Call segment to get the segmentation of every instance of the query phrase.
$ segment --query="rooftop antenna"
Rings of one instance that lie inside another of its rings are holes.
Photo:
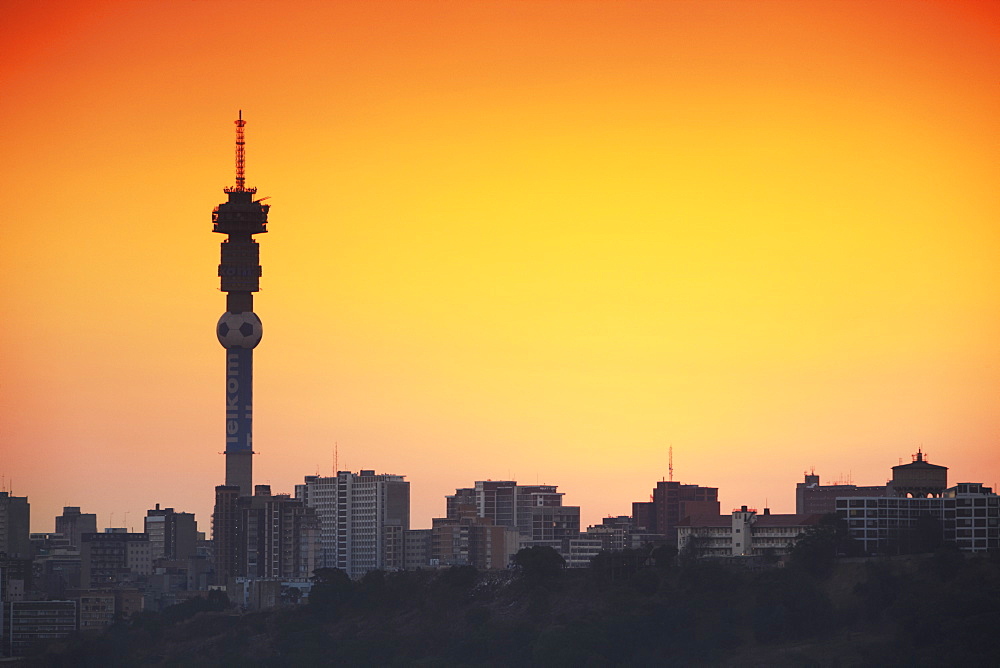
[[[245,191],[245,151],[244,128],[246,122],[242,118],[242,110],[239,110],[239,114],[238,118],[235,122],[236,126],[236,187],[237,191],[241,192]]]
[[[338,465],[339,467],[339,443],[335,440],[333,467],[334,468],[333,475],[336,476],[339,470]]]
[[[673,450],[672,445],[669,448],[668,465],[669,481],[673,481]]]

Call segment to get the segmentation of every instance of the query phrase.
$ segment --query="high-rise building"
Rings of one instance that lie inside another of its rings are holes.
[[[125,585],[136,585],[141,583],[152,573],[152,561],[148,536],[144,533],[130,533],[125,530],[107,530],[103,533],[82,534],[80,586],[85,589],[119,588]]]
[[[256,485],[254,497],[240,499],[240,515],[241,537],[239,570],[241,575],[253,578],[272,578],[276,579],[309,578],[317,567],[320,550],[318,517],[314,509],[310,508],[300,499],[293,499],[287,494],[272,495],[269,485]]]
[[[227,201],[218,205],[212,213],[213,232],[228,235],[221,245],[221,259],[218,269],[222,291],[227,294],[226,311],[219,319],[216,329],[217,338],[225,350],[225,409],[224,422],[226,467],[225,484],[216,488],[216,501],[213,516],[213,539],[216,545],[216,577],[223,582],[231,575],[238,575],[240,533],[238,499],[252,495],[252,462],[253,350],[262,338],[262,323],[253,310],[253,293],[259,291],[259,281],[262,271],[259,261],[259,249],[253,235],[265,233],[269,206],[254,198],[256,188],[246,187],[244,122],[241,112],[236,122],[236,177],[234,186],[226,187]]]
[[[430,563],[436,566],[455,566],[470,565],[480,570],[503,569],[509,565],[511,558],[525,541],[515,527],[497,525],[492,518],[479,515],[475,504],[450,505],[451,517],[432,519],[430,551]]]
[[[153,560],[164,558],[178,560],[193,557],[197,554],[197,526],[193,513],[175,512],[173,508],[160,509],[160,504],[156,504],[155,509],[148,510],[144,522],[145,533],[149,536],[150,551]]]
[[[80,507],[64,507],[62,515],[55,517],[55,532],[64,535],[69,545],[79,549],[81,545],[81,535],[85,533],[97,533],[97,527],[96,514],[90,513],[81,513]]]
[[[230,577],[242,575],[240,546],[242,542],[240,490],[239,486],[222,485],[215,488],[215,504],[212,517],[214,567],[215,584],[226,584]]]
[[[404,534],[409,528],[409,484],[402,475],[376,474],[374,470],[362,470],[357,473],[342,470],[334,477],[306,476],[303,484],[296,485],[296,497],[315,510],[319,519],[321,551],[320,566],[345,570],[353,579],[375,569],[392,570],[402,569],[404,563]]]
[[[8,559],[31,559],[30,529],[30,506],[27,497],[21,497],[11,496],[8,491],[0,492],[0,553],[5,553]]]
[[[638,533],[645,533],[661,535],[671,542],[677,541],[675,527],[680,520],[692,515],[719,515],[718,488],[712,488],[691,484],[683,484],[673,480],[658,482],[655,486],[650,502],[633,502],[633,529]]]
[[[520,537],[520,546],[546,545],[554,548],[566,557],[569,553],[571,540],[580,540],[580,506],[564,506],[562,502],[564,494],[557,491],[557,485],[520,485],[515,481],[476,481],[474,488],[457,488],[455,494],[446,496],[446,511],[448,520],[461,520],[470,508],[477,517],[489,519],[496,526],[509,528],[517,531]],[[504,545],[510,547],[510,541],[504,538]]]

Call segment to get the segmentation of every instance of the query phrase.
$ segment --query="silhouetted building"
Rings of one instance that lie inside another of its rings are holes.
[[[10,656],[25,656],[37,642],[66,637],[77,631],[77,602],[70,601],[20,601],[4,603],[0,609],[0,641],[0,652]]]
[[[20,497],[12,496],[7,492],[0,492],[0,553],[4,553],[9,559],[31,559],[30,528],[30,507],[27,497]]]
[[[840,497],[855,496],[865,496],[872,497],[887,496],[890,491],[888,485],[872,486],[859,486],[843,483],[835,483],[831,485],[820,485],[820,476],[814,473],[808,473],[804,475],[804,481],[796,484],[796,514],[827,514],[836,512],[836,499]]]
[[[206,557],[198,556],[181,560],[159,559],[154,561],[152,574],[148,577],[145,591],[147,605],[156,611],[184,601],[191,596],[206,596],[210,585],[211,563]]]
[[[80,507],[64,507],[62,515],[55,517],[55,532],[63,535],[73,547],[79,549],[81,544],[81,535],[85,533],[97,533],[97,527],[96,514],[88,513],[81,513]]]
[[[243,541],[243,529],[240,521],[241,516],[240,490],[239,486],[222,485],[215,487],[215,503],[212,515],[214,575],[215,584],[225,585],[231,577],[242,575],[241,556],[240,546]]]
[[[27,592],[31,591],[33,580],[33,563],[31,559],[21,559],[11,558],[0,552],[0,601],[8,602],[24,600]]]
[[[89,631],[99,631],[111,625],[116,621],[128,621],[134,615],[144,609],[144,595],[139,589],[119,589],[105,589],[83,590],[75,592],[73,598],[78,604],[79,628],[80,632]]]
[[[374,470],[362,470],[357,473],[342,470],[334,477],[306,476],[303,484],[296,485],[296,497],[315,510],[319,519],[321,551],[320,566],[343,569],[354,579],[373,569],[398,570],[404,567],[405,533],[409,528],[410,500],[409,484],[402,475],[376,474]]]
[[[601,541],[601,551],[620,551],[636,547],[632,541],[632,518],[628,516],[604,517],[601,524],[589,526],[586,531],[587,537]]]
[[[32,533],[31,538],[33,552],[35,556],[32,563],[34,577],[33,586],[45,599],[58,600],[69,598],[66,591],[80,588],[80,579],[81,565],[80,548],[71,544],[61,533]]]
[[[947,488],[947,467],[931,464],[927,462],[921,450],[917,451],[911,463],[899,465],[892,467],[893,477],[889,485],[893,496],[918,498],[941,497]]]
[[[163,558],[170,559],[184,559],[195,556],[197,552],[197,526],[195,517],[192,513],[175,512],[173,508],[160,509],[160,504],[156,504],[155,509],[148,510],[144,522],[145,533],[149,536],[151,555],[154,560]]]
[[[718,488],[712,488],[691,484],[682,484],[676,481],[659,481],[654,489],[649,502],[636,502],[632,503],[633,530],[638,533],[663,535],[667,541],[672,543],[676,541],[675,527],[679,521],[691,515],[719,515]]]

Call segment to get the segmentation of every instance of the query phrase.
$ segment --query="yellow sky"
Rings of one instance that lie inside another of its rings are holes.
[[[155,503],[194,513],[207,531],[214,485],[223,482],[223,352],[213,332],[225,302],[215,275],[220,237],[211,233],[210,213],[232,181],[233,118],[240,108],[248,122],[247,181],[271,200],[270,233],[259,237],[264,274],[255,306],[266,331],[255,357],[255,481],[289,493],[304,475],[330,472],[336,442],[341,469],[374,468],[410,479],[415,528],[444,513],[443,495],[487,477],[557,484],[587,523],[629,511],[667,472],[667,448],[673,445],[676,480],[719,487],[723,509],[744,504],[790,512],[802,472],[876,485],[920,446],[957,481],[998,482],[1000,225],[996,181],[1000,143],[1000,11],[993,2],[448,2],[148,2],[3,3],[15,32],[0,49],[3,224],[0,228],[0,471],[8,488],[32,501],[34,529],[48,531],[63,504],[99,513],[99,524],[135,526]]]

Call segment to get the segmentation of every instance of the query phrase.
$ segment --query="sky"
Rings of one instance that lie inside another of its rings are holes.
[[[411,482],[412,528],[445,514],[444,495],[487,478],[559,485],[566,505],[580,505],[583,526],[626,513],[671,472],[681,482],[718,487],[722,511],[743,505],[793,513],[795,484],[811,469],[826,483],[882,484],[920,448],[955,481],[1000,482],[1000,197],[1000,5],[989,2],[624,1],[70,2],[1,0],[7,30],[0,46],[0,196],[0,488],[30,499],[34,531],[51,531],[63,505],[98,514],[98,525],[142,528],[142,516],[156,503],[194,514],[208,532],[215,487],[224,479],[224,353],[213,332],[226,303],[216,275],[221,235],[211,234],[211,212],[233,180],[234,118],[247,119],[247,182],[271,203],[268,233],[259,237],[263,275],[255,303],[265,334],[255,352],[254,481],[290,494],[306,475],[365,469],[404,475]]]

